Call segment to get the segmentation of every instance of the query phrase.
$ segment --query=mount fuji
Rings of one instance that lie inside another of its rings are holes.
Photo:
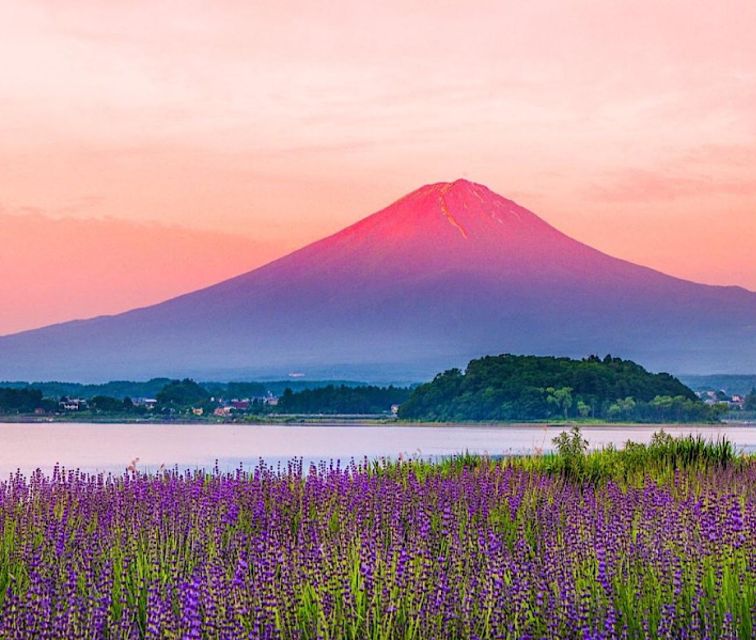
[[[476,183],[461,180],[426,185],[344,230],[243,275],[159,304],[116,315],[64,323],[0,338],[0,379],[59,379],[85,381],[169,375],[221,379],[287,374],[294,370],[318,377],[356,377],[375,381],[420,379],[483,354],[504,352],[580,356],[610,353],[635,360],[650,369],[692,373],[756,371],[756,294],[737,287],[707,286],[672,277],[607,255],[565,235],[528,210]]]

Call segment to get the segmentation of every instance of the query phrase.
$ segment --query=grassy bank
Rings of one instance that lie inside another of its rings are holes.
[[[561,477],[574,482],[595,484],[607,481],[638,484],[649,478],[662,482],[681,472],[701,472],[739,469],[752,463],[756,458],[740,454],[727,438],[708,440],[699,435],[672,436],[662,430],[655,432],[647,445],[628,441],[621,449],[611,446],[590,451],[578,424],[573,426],[571,430],[554,439],[555,452],[538,455],[512,456],[496,459],[470,454],[458,455],[437,463],[414,462],[414,467],[404,469],[417,474],[423,467],[430,472],[451,473],[488,467],[505,466]],[[372,470],[377,473],[401,472],[402,464],[383,461],[372,464]]]

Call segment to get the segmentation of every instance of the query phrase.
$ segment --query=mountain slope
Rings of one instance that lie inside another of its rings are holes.
[[[342,231],[251,272],[161,304],[114,316],[73,322],[0,338],[0,378],[61,378],[83,380],[161,375],[243,376],[300,370],[319,375],[355,375],[375,379],[426,375],[485,353],[513,352],[570,355],[611,352],[640,361],[650,368],[694,372],[756,369],[756,294],[738,288],[705,286],[678,279],[606,255],[567,237],[527,210],[475,183],[460,181],[428,185]]]

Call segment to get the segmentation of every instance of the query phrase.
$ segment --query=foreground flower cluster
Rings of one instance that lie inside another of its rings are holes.
[[[254,473],[103,477],[56,471],[53,476],[14,477],[0,485],[0,638],[19,638],[750,638],[756,618],[756,464],[747,464],[738,470],[680,473],[621,486],[610,481],[593,486],[523,469],[515,464],[483,464],[470,470],[409,462],[377,468],[322,466],[305,473],[296,462],[277,472],[260,466]]]

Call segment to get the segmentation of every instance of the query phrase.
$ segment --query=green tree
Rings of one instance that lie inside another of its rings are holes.
[[[37,389],[27,388],[15,389],[17,388],[0,388],[0,413],[25,413],[34,411],[37,407],[42,407],[43,396],[41,391]]]
[[[607,411],[607,417],[611,420],[631,419],[633,417],[633,413],[637,405],[636,401],[631,397],[625,397],[627,398],[617,400],[616,402],[612,403]]]
[[[389,413],[392,405],[404,402],[410,396],[410,389],[391,386],[387,387],[381,387],[366,385],[359,386],[333,385],[294,392],[288,387],[280,398],[276,410],[288,413],[372,414]]]
[[[546,389],[547,397],[547,402],[554,405],[563,412],[564,418],[567,419],[569,409],[573,406],[572,387],[561,387],[559,388],[549,387]]]
[[[577,409],[580,416],[584,418],[588,417],[592,411],[592,407],[581,399],[579,399],[577,403]]]
[[[209,400],[210,396],[207,390],[191,379],[185,379],[180,381],[176,380],[170,382],[157,394],[156,399],[159,405],[163,408],[170,408],[183,409],[194,406],[200,406],[206,404]]]
[[[752,389],[745,399],[744,406],[744,410],[749,411],[756,411],[756,388],[752,388]]]
[[[670,417],[674,402],[674,399],[670,396],[655,396],[649,405],[656,411],[657,419],[665,420]]]
[[[106,413],[115,413],[124,411],[124,402],[116,398],[108,396],[99,395],[90,399],[89,404],[90,407],[97,412]]]

